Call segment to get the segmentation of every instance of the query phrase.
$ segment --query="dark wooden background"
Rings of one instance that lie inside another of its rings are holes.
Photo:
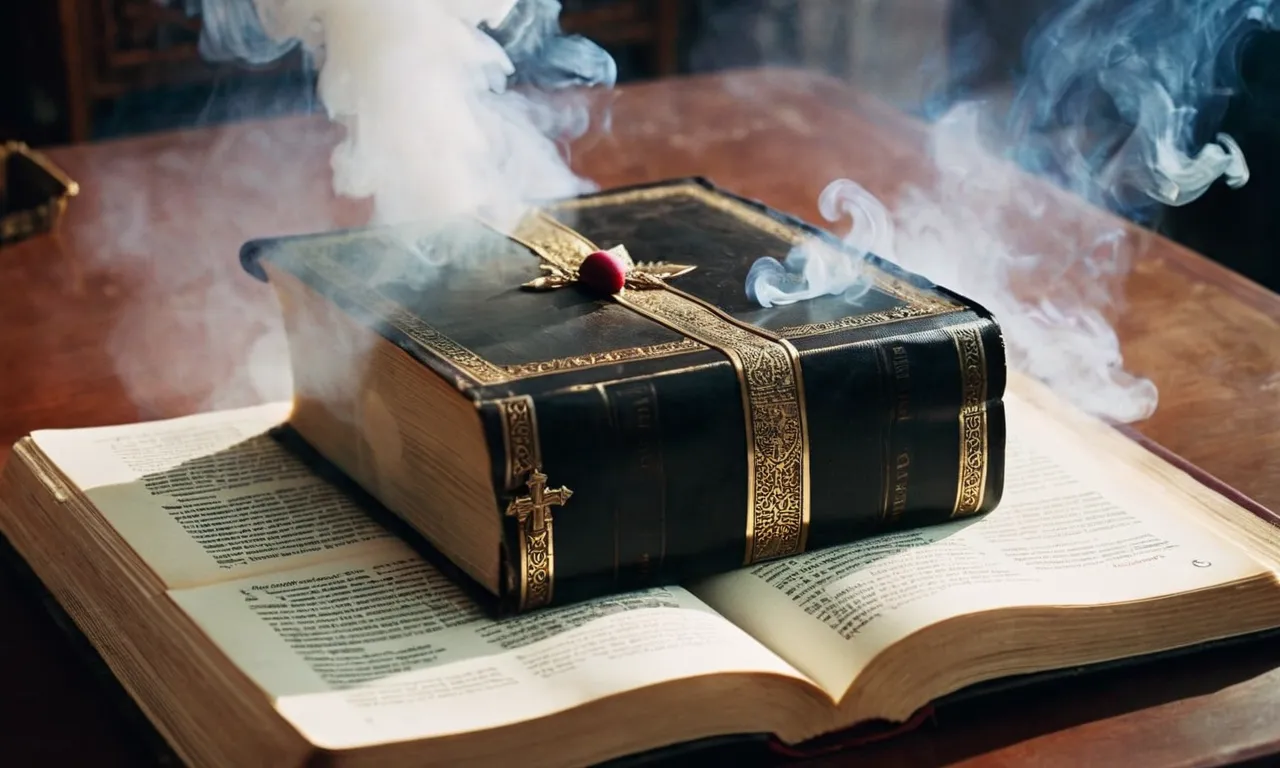
[[[618,59],[621,83],[629,83],[673,75],[759,65],[801,65],[838,75],[923,117],[936,113],[955,99],[1014,87],[1021,75],[1021,47],[1038,19],[1065,0],[1028,0],[1016,3],[975,0],[565,0],[564,27],[597,41]],[[0,3],[0,139],[19,138],[40,146],[316,109],[312,75],[297,56],[255,73],[236,66],[213,67],[200,62],[195,47],[200,23],[179,10],[188,0],[169,0],[167,6],[152,0],[8,0]],[[1280,216],[1275,215],[1280,192],[1280,32],[1253,38],[1237,54],[1240,81],[1220,126],[1240,143],[1252,168],[1252,180],[1240,191],[1216,183],[1203,198],[1183,208],[1157,208],[1142,223],[1275,290],[1280,290],[1280,260],[1273,245],[1280,240]]]

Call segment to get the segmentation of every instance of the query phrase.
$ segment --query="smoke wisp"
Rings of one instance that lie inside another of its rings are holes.
[[[1236,188],[1248,182],[1249,167],[1235,140],[1217,131],[1225,104],[1239,78],[1235,60],[1249,33],[1276,28],[1279,18],[1271,0],[1217,0],[1200,4],[1173,0],[1068,0],[1033,29],[1025,45],[1024,70],[1011,101],[992,98],[957,101],[932,126],[930,154],[937,180],[931,185],[908,188],[886,207],[850,179],[833,181],[819,202],[823,217],[837,221],[835,199],[857,201],[847,237],[855,256],[801,246],[783,263],[761,259],[748,278],[747,293],[765,307],[825,294],[857,296],[863,273],[858,255],[870,251],[974,299],[992,310],[1004,329],[1012,366],[1044,381],[1086,411],[1115,422],[1133,422],[1150,416],[1157,404],[1155,385],[1125,370],[1112,315],[1119,311],[1118,292],[1138,247],[1119,221],[1070,202],[1061,206],[1031,189],[1015,168],[1027,169],[1097,206],[1140,222],[1162,206],[1181,206],[1196,199],[1218,180]]]
[[[840,180],[828,186],[819,197],[819,211],[828,222],[836,222],[847,216],[852,222],[844,241],[859,258],[849,258],[835,253],[820,240],[807,240],[791,251],[782,263],[771,257],[756,260],[747,276],[747,297],[765,307],[789,304],[839,292],[847,301],[854,302],[866,294],[871,285],[863,279],[867,276],[867,264],[861,258],[873,253],[889,259],[894,250],[895,230],[889,211],[875,196],[853,181]]]
[[[1215,130],[1238,79],[1239,48],[1251,33],[1276,28],[1278,19],[1272,0],[1144,1],[1078,0],[1066,4],[1034,33],[1027,48],[1025,78],[1011,105],[1005,133],[1011,141],[1011,156],[1024,166],[1047,173],[1074,192],[1116,211],[1139,216],[1156,204],[1183,205],[1197,199],[1219,178],[1235,188],[1247,182],[1250,173],[1241,151],[1232,138]]]
[[[592,43],[561,31],[556,0],[182,0],[188,14],[201,16],[200,52],[209,61],[259,67],[300,52],[318,75],[315,94],[340,131],[314,122],[267,124],[179,134],[158,154],[95,154],[96,167],[81,169],[100,181],[77,200],[91,224],[75,242],[113,277],[131,276],[111,291],[130,291],[115,324],[104,332],[104,350],[114,364],[116,379],[144,418],[178,408],[217,409],[288,397],[293,389],[289,350],[272,292],[248,280],[236,263],[236,248],[249,239],[378,223],[419,222],[418,232],[456,216],[481,215],[500,225],[519,215],[528,202],[580,193],[594,186],[571,172],[561,150],[596,117],[567,86],[612,87],[617,73],[612,57]],[[218,83],[204,111],[216,110],[232,121],[260,114],[263,92]],[[410,242],[415,260],[407,273],[373,278],[406,281],[430,279],[448,253]],[[303,78],[294,76],[288,86],[267,88],[269,100],[292,101]],[[334,370],[331,386],[347,386],[350,372]],[[330,173],[332,192],[315,184]],[[329,168],[315,165],[329,151]],[[345,207],[332,194],[356,200]]]
[[[265,64],[300,46],[318,67],[317,95],[332,120],[345,128],[345,137],[332,154],[333,186],[340,195],[374,200],[374,223],[396,223],[478,215],[502,225],[512,222],[531,201],[579,194],[595,187],[570,171],[560,147],[586,130],[589,122],[585,105],[550,100],[548,93],[570,86],[613,86],[617,67],[605,51],[582,37],[562,34],[559,23],[560,3],[550,0],[203,0],[202,53],[209,59]]]

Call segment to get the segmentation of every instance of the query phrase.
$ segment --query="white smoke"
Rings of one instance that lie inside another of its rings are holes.
[[[101,386],[121,386],[143,419],[171,415],[178,409],[213,410],[290,397],[291,387],[288,350],[271,293],[246,277],[235,258],[240,242],[264,235],[260,227],[274,227],[272,234],[330,229],[358,223],[361,211],[341,209],[330,192],[312,181],[323,168],[323,153],[333,140],[322,127],[261,125],[223,131],[170,135],[150,143],[154,151],[84,152],[74,171],[94,180],[74,202],[79,225],[64,232],[68,250],[87,255],[88,273],[74,277],[85,301],[110,300],[118,314],[112,327],[104,330],[103,352],[113,362],[116,381]]]
[[[464,214],[486,215],[499,224],[517,214],[526,201],[576,194],[593,186],[572,174],[561,155],[562,144],[588,129],[586,99],[576,100],[565,86],[612,86],[617,73],[611,57],[589,41],[562,33],[555,0],[185,0],[186,11],[202,18],[201,52],[208,60],[259,66],[301,49],[319,71],[318,96],[340,131],[320,121],[276,121],[167,136],[158,153],[92,153],[74,170],[98,180],[75,201],[86,226],[70,230],[71,249],[89,254],[103,274],[78,278],[87,290],[125,296],[116,325],[104,332],[104,351],[114,363],[116,380],[144,418],[184,408],[217,409],[288,397],[293,390],[288,347],[272,291],[245,276],[236,259],[236,248],[252,239],[403,220],[426,221]],[[219,84],[207,109],[234,119],[257,115],[261,93]],[[407,279],[427,279],[433,254],[422,249],[420,268]],[[268,94],[275,100],[295,96],[287,85]],[[347,371],[333,371],[334,387],[348,380]]]
[[[857,258],[848,258],[834,252],[820,240],[808,240],[791,251],[783,263],[769,257],[758,259],[747,274],[747,297],[765,307],[789,304],[829,294],[842,294],[846,300],[853,302],[865,295],[871,285],[863,280],[869,273],[867,262],[861,258],[873,253],[889,260],[895,251],[895,232],[890,213],[876,197],[853,181],[842,179],[829,185],[819,197],[819,211],[826,220],[834,222],[845,216],[852,220],[852,225],[844,239],[845,244],[857,254]]]
[[[1024,165],[1050,173],[1068,188],[1100,204],[1134,214],[1156,203],[1179,206],[1197,199],[1219,177],[1235,188],[1248,181],[1249,171],[1237,144],[1228,136],[1217,133],[1211,128],[1238,79],[1236,56],[1248,34],[1277,27],[1273,0],[1210,0],[1201,3],[1182,0],[1076,0],[1064,4],[1028,42],[1025,78],[1011,106],[1004,138],[1012,142],[1009,154]]]
[[[501,225],[511,222],[531,201],[575,195],[595,188],[568,168],[560,144],[588,128],[585,107],[562,101],[553,104],[546,94],[569,85],[612,85],[617,74],[613,59],[601,49],[580,37],[562,35],[558,22],[560,4],[552,0],[202,0],[202,54],[209,59],[265,63],[300,45],[319,67],[317,94],[332,120],[346,128],[346,136],[332,154],[333,185],[338,194],[375,201],[374,223],[394,223],[479,214]]]
[[[950,112],[934,126],[932,151],[939,170],[934,186],[909,188],[896,200],[896,249],[884,257],[980,302],[998,318],[1004,332],[1010,366],[1041,379],[1086,411],[1116,422],[1130,422],[1149,417],[1157,404],[1155,385],[1126,371],[1110,312],[1117,311],[1116,295],[1133,259],[1133,248],[1120,221],[1098,210],[1089,208],[1046,185],[1035,187],[1013,165],[980,151],[978,126],[979,104],[965,104]]]
[[[958,102],[931,127],[935,183],[906,190],[886,206],[851,180],[835,180],[820,197],[820,212],[831,222],[847,212],[854,220],[846,239],[853,256],[802,244],[784,263],[762,258],[749,274],[746,293],[764,307],[829,294],[855,299],[865,290],[863,253],[874,253],[969,297],[990,309],[1004,328],[1011,365],[1045,381],[1087,411],[1112,421],[1131,422],[1148,417],[1157,405],[1155,385],[1126,371],[1114,325],[1120,287],[1139,245],[1116,217],[1081,205],[1078,198],[1140,221],[1157,205],[1185,205],[1202,195],[1217,179],[1238,188],[1250,178],[1247,163],[1235,141],[1214,129],[1216,114],[1236,77],[1233,56],[1249,32],[1278,26],[1271,0],[1188,2],[1173,0],[1070,0],[1038,27],[1027,42],[1026,71],[1010,104],[976,100]],[[1077,200],[1031,184],[1014,164],[1050,178]]]

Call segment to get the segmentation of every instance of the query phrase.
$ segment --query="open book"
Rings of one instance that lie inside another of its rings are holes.
[[[193,765],[298,764],[322,752],[335,764],[448,765],[517,760],[525,766],[584,764],[720,734],[769,733],[792,744],[872,719],[901,721],[935,698],[979,681],[1155,652],[1280,626],[1280,546],[1275,528],[1108,428],[1070,411],[1039,386],[1014,377],[1007,400],[1010,445],[1005,501],[992,514],[762,564],[681,588],[652,589],[497,621],[345,492],[314,472],[267,433],[290,415],[285,403],[144,424],[35,433],[18,444],[0,483],[0,527],[179,755]]]

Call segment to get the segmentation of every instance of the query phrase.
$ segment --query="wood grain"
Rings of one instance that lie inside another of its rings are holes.
[[[34,429],[117,423],[251,403],[289,393],[280,330],[271,291],[242,274],[236,256],[242,241],[255,237],[354,225],[368,220],[369,205],[335,198],[329,191],[327,154],[337,135],[320,121],[306,118],[235,125],[56,149],[50,154],[82,187],[59,231],[0,251],[0,459],[17,438]],[[680,175],[700,175],[822,225],[815,201],[833,178],[851,177],[887,201],[930,178],[925,129],[830,80],[800,72],[769,70],[670,80],[617,90],[610,133],[595,132],[572,148],[573,165],[605,187]],[[1280,751],[1280,656],[1274,648],[1248,646],[1054,685],[1038,693],[1010,694],[948,712],[912,735],[821,762],[834,764],[866,758],[878,764],[1052,765],[1115,764],[1140,756],[1142,765],[1213,765]],[[1135,429],[1267,506],[1280,509],[1280,298],[1164,239],[1132,229],[1141,251],[1122,286],[1117,320],[1126,363],[1160,389],[1159,408]],[[0,672],[21,705],[8,719],[0,744],[8,764],[130,763],[144,749],[14,581],[0,579]],[[1026,182],[1073,216],[1106,216]]]

